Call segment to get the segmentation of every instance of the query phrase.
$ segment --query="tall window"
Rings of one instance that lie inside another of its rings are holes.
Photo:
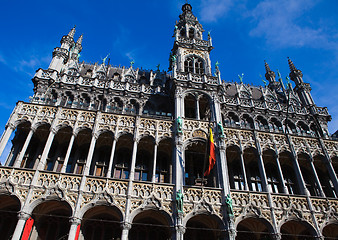
[[[195,56],[191,56],[186,59],[184,63],[184,70],[185,72],[189,72],[199,74],[203,74],[205,72],[204,69],[204,61],[200,58]]]

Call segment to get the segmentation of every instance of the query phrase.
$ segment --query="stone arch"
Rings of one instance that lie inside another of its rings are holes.
[[[112,177],[119,179],[129,179],[130,170],[131,166],[132,155],[134,143],[133,135],[129,133],[123,133],[118,135],[117,136],[117,140],[113,162],[114,170],[112,173]]]
[[[254,122],[253,118],[254,119],[251,114],[245,113],[240,116],[241,121],[241,125],[246,128],[253,129],[254,127]]]
[[[11,146],[11,149],[7,157],[7,161],[6,162],[9,166],[13,166],[16,161],[18,161],[19,155],[31,129],[31,123],[28,121],[19,121],[21,122],[17,125],[13,125],[15,126],[15,130],[11,135],[10,139],[12,139],[13,140],[7,142],[6,146]]]
[[[66,168],[66,172],[69,173],[82,174],[84,166],[86,162],[89,148],[92,137],[92,131],[90,128],[84,127],[80,127],[82,128],[77,128],[75,131],[75,137],[71,152]]]
[[[166,212],[150,209],[143,211],[136,211],[130,215],[130,222],[132,222],[132,228],[130,229],[129,236],[130,239],[139,239],[139,236],[142,236],[142,239],[149,240],[171,239],[171,226],[173,226],[173,221],[169,215]]]
[[[279,159],[282,170],[283,175],[285,184],[289,194],[300,194],[300,187],[299,189],[300,184],[297,179],[296,168],[295,170],[294,164],[294,160],[291,152],[289,151],[281,151],[283,152],[279,152]]]
[[[145,181],[151,181],[152,176],[154,153],[155,139],[151,136],[147,136],[140,138],[138,142],[136,158],[135,171],[134,180]]]
[[[210,175],[204,179],[204,171],[206,171],[208,166],[206,149],[207,151],[207,143],[206,139],[190,139],[185,142],[184,146],[185,152],[184,156],[185,160],[185,185],[197,185],[202,186],[200,185],[215,186],[216,184],[216,176],[215,172],[216,166],[212,169]]]
[[[68,234],[70,228],[70,224],[69,219],[72,215],[72,209],[68,203],[64,201],[51,200],[49,201],[36,201],[31,204],[29,208],[33,209],[32,213],[32,217],[34,220],[34,224],[32,230],[31,236],[30,240],[41,239],[49,239],[54,240],[65,238]]]
[[[246,217],[237,221],[237,223],[235,223],[237,233],[236,240],[246,240],[248,239],[253,240],[268,239],[272,239],[272,234],[276,233],[275,232],[273,227],[270,222],[263,218],[259,218],[251,216],[252,217]]]
[[[172,173],[173,164],[172,162],[173,142],[172,138],[166,137],[165,138],[161,138],[158,143],[157,155],[156,159],[155,180],[155,182],[159,182],[172,183],[172,177],[171,179]]]
[[[282,187],[283,178],[282,180],[278,171],[278,168],[276,160],[276,155],[277,155],[275,151],[271,149],[266,149],[265,151],[264,149],[262,156],[265,168],[267,180],[267,186],[270,190],[271,192],[276,193],[283,193],[283,185]]]
[[[201,213],[189,214],[183,219],[183,225],[186,229],[184,236],[184,240],[202,240],[206,239],[211,240],[221,239],[225,239],[225,229],[224,222],[216,215],[205,212],[199,212]]]
[[[1,194],[0,197],[1,206],[0,207],[0,235],[2,239],[10,239],[10,238],[14,232],[16,224],[17,224],[17,217],[19,212],[21,208],[21,203],[19,199],[15,196],[11,195],[7,195]]]
[[[241,151],[239,146],[235,145],[231,145],[226,147],[226,156],[228,167],[230,184],[230,188],[233,189],[240,190],[244,190],[245,188],[245,182],[244,178],[243,167],[241,163]]]
[[[309,192],[312,196],[320,196],[320,190],[318,185],[317,184],[316,180],[315,175],[311,166],[310,160],[311,162],[311,157],[306,153],[302,152],[297,154],[297,160],[299,164],[304,181],[306,187]]]
[[[323,190],[326,197],[337,197],[337,192],[336,194],[334,186],[333,181],[334,181],[331,177],[329,173],[328,168],[327,162],[325,156],[320,153],[317,154],[313,156],[313,163],[320,182]]]
[[[20,125],[22,124],[29,123],[30,127],[32,125],[32,121],[26,118],[22,118],[20,119],[19,119],[15,121],[14,120],[13,126],[16,128]]]
[[[282,235],[282,239],[296,239],[294,240],[300,239],[313,238],[319,234],[317,232],[311,224],[305,221],[293,219],[286,219],[286,221],[283,221],[280,225],[279,231]]]
[[[109,165],[111,154],[112,147],[114,139],[114,135],[112,131],[103,129],[104,130],[99,131],[98,134],[98,138],[97,138],[93,155],[90,168],[90,174],[96,176],[106,177]]]
[[[258,161],[258,152],[256,148],[252,147],[248,147],[243,149],[243,157],[246,173],[248,184],[249,190],[252,191],[263,191],[262,180],[263,176],[262,178],[259,168]]]
[[[338,239],[338,221],[329,223],[322,228],[322,234],[325,240],[336,239]]]
[[[91,208],[89,204],[88,206],[82,209],[81,213],[80,218],[82,218],[81,231],[80,235],[83,239],[87,240],[102,239],[104,235],[106,239],[116,239],[121,237],[122,231],[120,225],[123,221],[123,215],[120,209],[119,210],[116,206],[100,205],[91,206]]]
[[[260,115],[258,115],[257,117],[256,115],[255,121],[260,130],[267,131],[269,130],[269,125],[267,120],[264,116]]]

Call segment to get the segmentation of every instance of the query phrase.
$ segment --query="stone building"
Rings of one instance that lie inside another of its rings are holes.
[[[101,64],[80,63],[78,59],[83,36],[74,41],[75,28],[61,38],[61,46],[54,49],[49,69],[38,69],[33,79],[34,95],[29,102],[18,102],[10,117],[0,141],[0,155],[11,136],[13,145],[4,167],[0,166],[0,235],[2,239],[52,239],[86,240],[197,239],[338,239],[338,180],[338,142],[328,135],[327,123],[331,118],[326,108],[316,106],[312,98],[310,85],[302,80],[302,72],[288,59],[293,87],[290,82],[284,87],[280,74],[276,75],[265,62],[267,85],[258,87],[245,84],[222,81],[220,72],[216,63],[216,74],[212,73],[209,54],[213,48],[211,36],[204,40],[202,26],[193,14],[191,5],[184,4],[175,28],[169,71],[135,69],[132,62],[129,67],[113,67],[104,59]],[[216,152],[216,163],[209,176],[203,177],[208,165],[208,147],[209,129],[212,129]]]

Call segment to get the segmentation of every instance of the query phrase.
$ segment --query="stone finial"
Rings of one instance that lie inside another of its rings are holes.
[[[291,72],[294,71],[298,70],[295,66],[291,59],[288,57],[287,56],[289,67]]]
[[[83,38],[83,34],[81,34],[76,43],[80,45],[82,44]]]
[[[76,26],[74,26],[70,31],[68,34],[69,37],[73,38],[75,34],[76,30],[75,31]]]

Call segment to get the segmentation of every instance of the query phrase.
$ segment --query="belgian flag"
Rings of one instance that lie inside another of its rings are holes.
[[[216,162],[215,146],[214,143],[212,130],[210,127],[209,144],[210,144],[209,149],[209,160],[208,169],[205,171],[204,176],[207,177],[210,173],[214,166]]]

